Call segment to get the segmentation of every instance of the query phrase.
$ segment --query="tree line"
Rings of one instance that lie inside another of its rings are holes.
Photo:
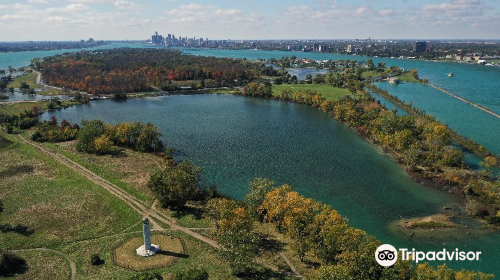
[[[248,275],[254,261],[261,251],[263,239],[255,230],[255,223],[267,223],[274,226],[277,231],[291,239],[290,248],[296,252],[302,262],[313,263],[319,260],[319,268],[310,275],[311,279],[452,279],[493,279],[493,275],[462,270],[456,271],[449,268],[444,264],[437,267],[433,267],[426,263],[416,265],[409,261],[398,260],[394,266],[386,268],[379,265],[374,258],[374,252],[382,243],[374,237],[359,229],[349,226],[346,219],[330,206],[305,197],[296,192],[288,185],[277,186],[270,179],[256,178],[250,184],[250,190],[242,203],[226,198],[213,198],[207,202],[205,215],[212,220],[215,230],[215,235],[222,248],[221,253],[230,263],[234,273],[238,275]]]
[[[140,152],[152,152],[164,154],[164,145],[161,139],[162,134],[158,131],[157,127],[150,123],[142,124],[141,122],[125,123],[119,123],[115,125],[107,124],[100,120],[96,120],[82,121],[82,128],[76,123],[72,125],[66,120],[61,121],[60,125],[55,117],[52,116],[50,120],[41,122],[36,132],[32,134],[32,140],[40,142],[60,142],[74,140],[76,139],[76,147],[78,151],[83,152],[99,154],[106,154],[114,152],[113,146],[125,147]]]
[[[91,94],[108,94],[130,92],[150,91],[156,88],[162,88],[169,89],[173,81],[200,81],[203,85],[206,79],[216,86],[230,86],[243,85],[257,77],[262,73],[270,75],[276,74],[274,70],[262,63],[251,62],[244,59],[237,59],[205,57],[186,55],[176,50],[152,49],[114,49],[112,50],[84,51],[76,53],[64,54],[33,61],[34,67],[40,70],[46,83],[57,86],[87,92]]]

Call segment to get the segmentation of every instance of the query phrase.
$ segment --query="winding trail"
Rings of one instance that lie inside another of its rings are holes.
[[[474,103],[466,99],[452,93],[440,87],[436,86],[432,84],[426,84],[438,90],[455,98],[466,103],[475,107],[481,110],[498,118],[500,118],[500,115],[494,112],[487,108],[480,105]]]
[[[46,252],[55,253],[62,256],[69,262],[71,270],[71,280],[76,280],[76,275],[77,271],[76,269],[76,265],[74,261],[70,259],[68,255],[62,252],[56,250],[45,248],[41,247],[43,248],[24,249],[14,250],[10,250],[8,251],[15,252],[35,251],[41,251]]]

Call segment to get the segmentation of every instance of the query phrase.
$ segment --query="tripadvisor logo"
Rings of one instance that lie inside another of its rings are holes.
[[[466,261],[464,260],[473,261],[479,261],[479,257],[481,254],[481,252],[474,252],[472,251],[468,252],[460,251],[457,249],[449,251],[445,249],[437,252],[433,251],[426,252],[411,250],[404,248],[400,248],[399,250],[401,254],[401,259],[414,261],[417,263],[423,261]],[[394,265],[398,258],[398,250],[390,244],[385,244],[378,247],[375,253],[375,258],[378,263],[382,266],[387,267]]]
[[[382,266],[387,267],[394,265],[397,260],[397,251],[393,246],[388,244],[385,244],[378,247],[375,253],[375,258],[378,263]]]

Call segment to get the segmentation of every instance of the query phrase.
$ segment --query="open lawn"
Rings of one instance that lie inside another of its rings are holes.
[[[423,83],[422,81],[415,79],[411,73],[407,73],[399,76],[395,76],[402,82],[417,83]]]
[[[46,155],[39,152],[31,146],[22,143],[18,143],[10,148],[0,151],[0,197],[5,205],[4,213],[0,213],[1,220],[0,231],[0,247],[8,249],[16,249],[53,246],[61,243],[97,237],[121,232],[133,226],[141,217],[123,202],[101,187],[94,184]],[[0,134],[12,142],[19,142],[16,136]]]
[[[40,108],[40,110],[44,111],[48,110],[48,106],[49,102],[45,101],[28,101],[26,102],[17,102],[13,104],[8,102],[0,103],[0,114],[14,115],[18,115],[26,110],[31,111],[33,108],[35,106]],[[79,104],[78,102],[69,100],[61,101],[61,105],[57,105],[54,109],[59,109],[68,107]]]
[[[290,89],[292,92],[300,90],[306,90],[317,91],[322,95],[328,100],[333,101],[338,100],[341,96],[351,95],[348,89],[334,87],[330,85],[322,84],[283,84],[281,85],[273,85],[273,95],[276,95],[285,89]]]
[[[35,251],[24,251],[14,253],[24,259],[29,267],[27,271],[8,277],[2,278],[5,279],[21,280],[28,279],[34,280],[53,279],[70,279],[70,266],[67,260],[63,256],[55,254],[51,252]]]
[[[47,110],[47,108],[48,102],[44,101],[38,101],[34,102],[23,102],[11,104],[4,104],[0,103],[0,114],[14,115],[18,115],[26,110],[31,111],[34,106],[36,106],[42,109],[43,110]]]
[[[42,85],[36,84],[36,80],[37,74],[36,72],[31,72],[18,77],[14,79],[12,83],[9,83],[8,87],[19,88],[20,88],[22,82],[26,82],[29,86],[29,87],[33,89],[38,88],[44,87]]]
[[[151,154],[147,154],[133,151],[129,149],[117,148],[121,151],[113,155],[99,155],[77,152],[75,146],[75,141],[67,142],[54,144],[50,143],[42,143],[45,147],[62,154],[121,188],[136,197],[148,203],[152,203],[153,199],[153,195],[147,187],[150,171],[159,165],[162,160]]]

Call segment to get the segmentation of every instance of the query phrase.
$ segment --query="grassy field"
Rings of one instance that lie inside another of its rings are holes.
[[[422,81],[415,79],[411,73],[407,73],[399,76],[395,76],[402,82],[417,83],[423,83]]]
[[[326,99],[331,101],[338,100],[341,96],[351,95],[348,89],[332,87],[331,85],[321,84],[283,84],[281,85],[273,85],[273,95],[276,95],[285,89],[290,89],[291,91],[306,90],[316,91],[323,95]]]
[[[19,88],[20,88],[22,82],[26,82],[30,87],[31,88],[35,89],[36,88],[40,88],[44,86],[37,84],[36,85],[36,81],[37,73],[33,72],[30,73],[26,74],[25,74],[14,79],[12,83],[9,83],[8,87]]]
[[[12,145],[13,143],[13,142],[4,137],[0,135],[0,150],[6,149]]]
[[[39,101],[35,102],[26,102],[11,104],[1,104],[0,102],[0,114],[17,115],[27,110],[30,112],[35,105],[43,110],[47,110],[47,108],[48,102],[42,101]]]
[[[5,205],[4,213],[0,213],[1,222],[0,247],[10,249],[45,247],[60,251],[76,263],[78,279],[127,279],[139,272],[116,265],[113,260],[113,250],[133,238],[141,241],[142,227],[139,215],[120,200],[59,163],[48,156],[39,152],[31,146],[19,142],[16,136],[0,133],[0,137],[12,144],[0,151],[0,197]],[[48,148],[55,150],[70,157],[74,160],[93,168],[97,168],[95,172],[104,177],[112,177],[123,184],[140,185],[133,181],[134,176],[145,177],[143,172],[157,163],[147,155],[125,151],[125,157],[97,156],[77,153],[72,148],[74,143],[69,142],[62,144],[43,144]],[[176,273],[196,267],[204,269],[210,274],[210,279],[238,279],[232,274],[229,264],[210,246],[183,233],[174,231],[173,235],[183,239],[186,251],[179,254],[176,260],[160,268],[154,268],[150,271],[161,273],[165,279],[173,279]],[[254,273],[261,279],[291,279],[276,271],[290,271],[285,261],[277,254],[283,249],[298,268],[307,275],[309,269],[302,264],[290,249],[285,238],[279,237],[270,224],[260,225],[259,232],[266,236],[271,233],[270,243],[284,244],[284,247],[263,248],[261,256],[257,259]],[[29,270],[13,279],[69,279],[69,263],[63,257],[45,252],[18,252],[28,262]],[[203,205],[190,203],[185,211],[179,213],[162,209],[163,214],[176,218],[181,225],[189,227],[210,227],[211,223],[203,216]],[[97,253],[105,262],[99,266],[92,266],[89,259],[93,253]],[[148,196],[143,188],[135,188],[136,192]],[[130,253],[135,245],[127,249]],[[197,231],[204,234],[209,232]],[[132,166],[136,172],[131,171]]]
[[[34,102],[22,102],[11,104],[4,104],[0,103],[0,114],[17,115],[18,115],[26,110],[31,111],[34,106],[40,107],[39,108],[43,111],[49,110],[48,109],[48,103],[50,102],[44,101],[36,101]],[[63,100],[65,101],[61,101],[61,105],[58,105],[55,109],[68,107],[79,104],[78,102],[69,100]]]
[[[16,253],[16,255],[20,256],[26,261],[29,268],[25,273],[20,274],[10,277],[5,277],[4,279],[22,280],[27,279],[70,279],[71,270],[68,261],[62,256],[55,254],[51,252],[33,251],[25,251]]]
[[[118,266],[113,263],[112,254],[113,249],[132,238],[140,238],[141,232],[112,236],[98,239],[72,243],[59,246],[57,249],[69,255],[70,258],[74,260],[77,266],[77,279],[127,279],[139,273],[128,269]],[[186,249],[183,256],[179,258],[172,264],[166,267],[149,270],[149,271],[161,273],[164,279],[173,279],[175,273],[198,267],[207,270],[211,279],[238,279],[233,276],[228,265],[212,247],[198,240],[186,235],[179,233],[175,233],[175,236],[183,239]],[[104,264],[97,266],[90,265],[90,257],[93,253],[97,253],[104,260]]]
[[[114,184],[123,189],[132,195],[147,203],[152,203],[153,199],[153,195],[147,187],[147,182],[149,178],[149,172],[160,163],[160,159],[152,154],[146,154],[133,151],[129,149],[123,149],[119,155],[97,155],[78,152],[75,148],[75,141],[54,144],[50,143],[43,143],[44,146],[48,148],[64,155]]]
[[[136,223],[141,217],[120,200],[101,187],[94,184],[59,163],[48,156],[40,153],[32,147],[22,143],[18,143],[10,148],[0,151],[0,197],[5,205],[4,213],[0,213],[1,219],[0,247],[8,249],[16,249],[54,246],[61,243],[90,238],[122,232]],[[0,133],[4,137],[13,142],[19,142],[12,136],[8,136]]]

